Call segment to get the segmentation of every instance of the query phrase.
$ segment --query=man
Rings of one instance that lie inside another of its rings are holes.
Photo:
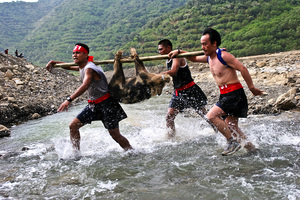
[[[211,28],[207,28],[203,33],[201,40],[202,49],[205,55],[201,56],[189,57],[188,59],[195,62],[208,62],[212,74],[216,82],[220,89],[220,100],[211,108],[207,114],[207,118],[213,123],[224,136],[227,139],[228,145],[222,153],[223,156],[230,155],[232,154],[241,148],[241,141],[246,139],[245,135],[238,126],[238,119],[247,117],[248,106],[247,99],[242,86],[237,76],[236,70],[240,71],[241,74],[251,92],[255,95],[261,95],[264,93],[253,85],[252,79],[246,67],[241,63],[231,54],[223,50],[219,49],[221,42],[220,34],[215,30]],[[249,142],[244,146],[249,150],[255,150],[254,145]],[[175,56],[179,53],[173,50],[169,55],[171,57]],[[180,50],[180,52],[188,52]]]
[[[108,94],[108,83],[101,67],[97,66],[89,60],[89,47],[86,45],[78,42],[73,50],[73,60],[79,66],[71,66],[64,69],[80,71],[80,78],[82,82],[81,86],[60,105],[58,111],[68,110],[68,107],[72,101],[81,95],[86,91],[88,92],[88,104],[73,120],[69,126],[70,130],[70,139],[76,154],[80,152],[80,134],[79,129],[86,124],[97,120],[101,120],[105,127],[116,142],[125,150],[132,149],[132,148],[127,139],[119,133],[119,121],[120,121],[128,116],[126,114],[118,102],[117,102]],[[46,69],[51,72],[54,63],[63,63],[58,61],[51,61],[46,65]]]
[[[183,58],[171,58],[166,61],[168,71],[161,73],[166,74],[172,76],[174,88],[175,90],[173,94],[172,98],[170,102],[166,118],[166,125],[168,129],[168,136],[175,136],[175,125],[174,120],[178,113],[184,109],[192,107],[202,117],[217,131],[211,122],[206,119],[205,116],[207,112],[205,106],[207,103],[207,98],[199,86],[195,84],[188,66],[186,60]],[[161,55],[169,54],[172,50],[172,43],[167,39],[163,39],[158,44],[158,50]],[[177,52],[180,53],[180,50],[176,50]]]

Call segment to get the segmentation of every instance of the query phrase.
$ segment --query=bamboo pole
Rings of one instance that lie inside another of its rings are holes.
[[[146,61],[161,60],[170,58],[167,56],[169,55],[155,55],[157,56],[152,56],[140,57],[138,58],[142,61]],[[176,58],[187,57],[197,56],[200,55],[204,55],[204,52],[202,51],[194,51],[196,52],[181,53],[176,56]],[[92,62],[96,65],[105,64],[115,63],[114,62],[113,58],[112,60],[108,60],[94,61]],[[72,63],[59,63],[54,65],[54,67],[64,67],[75,66],[78,64]],[[119,60],[121,61],[119,62],[126,63],[134,62],[134,59],[130,58],[124,58]]]

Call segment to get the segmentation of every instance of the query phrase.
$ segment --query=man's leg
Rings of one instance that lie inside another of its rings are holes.
[[[226,113],[219,107],[215,105],[209,110],[209,111],[206,116],[207,116],[207,119],[217,127],[217,128],[223,135],[227,140],[231,138],[232,136],[232,134],[226,123],[221,117],[222,116],[226,115]]]
[[[80,120],[76,118],[75,117],[69,126],[70,132],[70,138],[72,145],[74,149],[75,150],[80,151],[80,134],[79,130],[83,125],[80,121]]]
[[[224,116],[226,113],[219,107],[215,105],[214,106],[214,107],[210,109],[210,110],[207,115],[207,117],[218,129],[224,136],[227,140],[228,145],[222,153],[223,156],[230,155],[232,154],[241,148],[241,145],[232,137],[232,133],[227,124],[222,118],[221,120],[221,116]]]
[[[116,129],[108,129],[108,131],[113,139],[126,151],[132,149],[133,149],[129,142],[124,136],[120,134],[119,128],[114,128]]]
[[[175,108],[168,108],[168,112],[166,116],[166,126],[168,130],[167,132],[168,136],[173,137],[175,134],[175,121],[174,123],[175,118],[178,114],[179,112],[179,110]]]

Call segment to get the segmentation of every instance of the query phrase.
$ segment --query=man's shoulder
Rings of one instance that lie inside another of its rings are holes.
[[[92,62],[88,62],[85,67],[87,68],[88,67],[98,67]]]
[[[85,70],[90,69],[98,73],[99,74],[104,74],[104,72],[101,66],[98,66],[96,65],[92,62],[88,62],[86,66],[85,65]]]
[[[93,68],[102,70],[102,67],[100,66],[95,65],[93,62],[88,62],[85,67],[86,68]]]
[[[222,58],[225,60],[230,59],[236,59],[234,55],[226,51],[221,51]]]

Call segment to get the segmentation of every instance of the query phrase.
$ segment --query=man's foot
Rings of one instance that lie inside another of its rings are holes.
[[[246,149],[247,149],[248,154],[249,153],[253,153],[258,151],[259,149],[255,147],[255,145],[250,142],[247,142],[244,147]]]
[[[82,156],[81,153],[81,151],[80,150],[73,150],[74,160],[80,160]]]
[[[226,156],[231,155],[240,149],[241,147],[240,143],[237,142],[237,140],[231,140],[227,142],[229,143],[228,144],[227,149],[226,147],[222,153],[222,156]]]
[[[175,134],[175,130],[173,130],[169,128],[167,128],[166,133],[167,137],[170,138],[174,138]]]

